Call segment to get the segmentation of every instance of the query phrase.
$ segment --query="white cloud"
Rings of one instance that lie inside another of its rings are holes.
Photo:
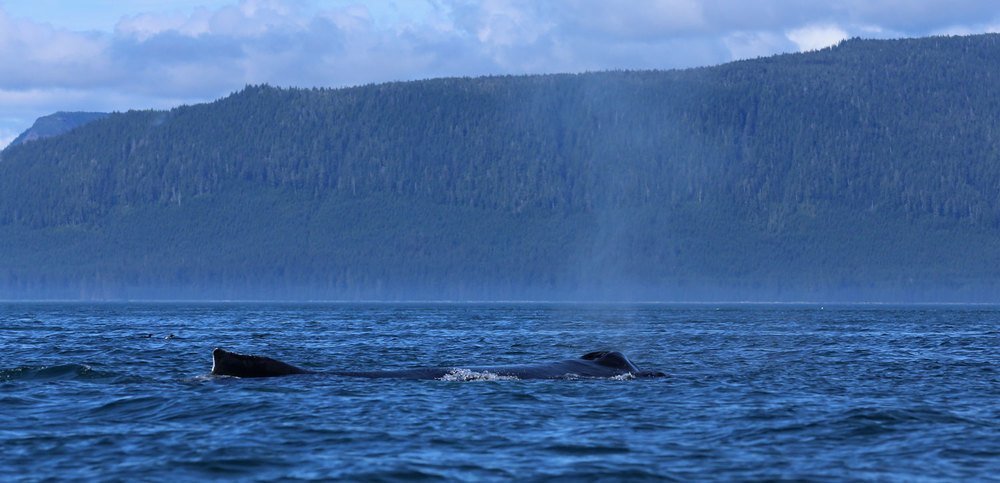
[[[843,0],[832,2],[713,0],[438,0],[360,3],[353,0],[234,0],[200,8],[187,0],[182,10],[163,11],[165,3],[146,1],[135,4],[146,10],[122,15],[113,30],[78,32],[41,21],[8,15],[0,5],[0,113],[21,119],[23,130],[37,117],[62,109],[98,110],[155,107],[212,100],[254,82],[290,86],[334,86],[446,76],[521,73],[572,72],[621,68],[673,68],[715,64],[731,60],[822,48],[854,35],[880,37],[996,31],[1000,20],[1000,6],[991,0]],[[41,92],[45,95],[33,104],[14,100],[19,92],[29,99]]]
[[[752,59],[790,50],[791,43],[786,36],[771,32],[737,32],[723,37],[723,42],[731,55],[731,60]]]
[[[992,23],[990,24],[968,25],[952,25],[936,29],[930,32],[931,35],[952,36],[977,34],[978,33],[1000,33],[1000,23]]]
[[[210,14],[207,10],[202,8],[195,11],[190,17],[179,13],[155,15],[155,14],[144,13],[129,17],[122,18],[115,27],[115,34],[122,36],[129,36],[144,41],[157,34],[168,31],[175,31],[188,36],[196,36],[209,32],[208,21]]]
[[[580,34],[589,35],[598,34],[613,39],[648,40],[687,35],[703,32],[710,27],[703,2],[695,0],[624,0],[612,2],[604,0],[570,0],[563,3],[566,7],[554,11],[556,17]]]
[[[4,149],[18,136],[17,132],[0,127],[0,150]]]
[[[834,25],[813,25],[792,30],[786,33],[786,37],[797,45],[799,51],[809,51],[821,49],[830,46],[834,45],[849,37],[848,33],[842,29]]]
[[[341,30],[351,32],[364,32],[373,28],[374,17],[369,9],[360,5],[355,6],[351,6],[340,11],[334,11],[322,12],[320,16],[330,21]]]
[[[70,84],[92,84],[108,80],[102,69],[106,64],[104,54],[108,47],[107,39],[94,34],[72,32],[55,28],[50,25],[14,19],[0,9],[0,64],[5,66],[0,72],[0,89],[18,88],[23,89]]]
[[[536,43],[540,37],[551,31],[553,25],[545,19],[534,16],[533,6],[498,0],[483,0],[479,7],[476,29],[476,36],[480,42],[487,46],[503,48],[510,46]]]

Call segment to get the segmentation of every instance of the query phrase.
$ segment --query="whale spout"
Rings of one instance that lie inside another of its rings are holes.
[[[254,377],[270,377],[297,374],[308,374],[312,372],[268,357],[233,353],[217,347],[212,353],[213,359],[212,375],[221,375],[245,378]]]

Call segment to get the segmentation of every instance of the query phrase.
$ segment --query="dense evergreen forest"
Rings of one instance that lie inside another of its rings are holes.
[[[653,300],[1000,301],[1000,35],[897,40],[849,40],[831,48],[687,70],[438,79],[334,89],[290,89],[253,85],[215,102],[160,111],[115,113],[60,135],[10,147],[0,153],[0,298],[503,299]]]

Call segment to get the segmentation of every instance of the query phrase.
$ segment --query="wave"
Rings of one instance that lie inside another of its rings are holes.
[[[866,407],[848,409],[836,420],[837,424],[852,428],[856,431],[884,431],[903,426],[910,427],[915,425],[940,424],[975,424],[975,421],[964,418],[945,408],[921,407],[907,408],[903,407],[891,408]]]
[[[61,364],[59,365],[35,366],[23,366],[12,368],[0,369],[0,383],[20,381],[43,381],[80,380],[93,380],[116,376],[115,375],[95,370],[90,366],[83,364]]]
[[[0,369],[0,382],[20,380],[55,380],[76,379],[88,373],[92,373],[93,369],[89,366],[81,364],[63,364],[65,365],[45,366],[24,366],[8,369]]]
[[[437,379],[444,381],[519,381],[521,379],[514,375],[493,373],[489,371],[476,371],[468,369],[456,368]],[[563,376],[556,379],[566,379],[570,380],[585,379],[602,379],[622,381],[636,379],[635,375],[631,373],[626,373],[605,378],[583,377],[577,374],[568,373]]]
[[[520,379],[515,376],[507,375],[502,375],[486,371],[479,372],[467,369],[454,369],[438,379],[445,381],[515,381]]]

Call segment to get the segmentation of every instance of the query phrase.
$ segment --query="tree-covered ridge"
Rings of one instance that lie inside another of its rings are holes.
[[[1000,89],[1000,35],[897,40],[848,40],[833,48],[680,71],[634,71],[560,75],[436,79],[335,89],[288,89],[253,85],[216,102],[161,111],[116,113],[57,137],[8,148],[0,156],[0,227],[12,236],[29,232],[51,241],[58,230],[81,230],[101,241],[128,220],[142,235],[120,230],[114,239],[132,247],[118,254],[178,269],[173,279],[126,267],[101,275],[115,282],[130,272],[138,285],[220,281],[249,284],[275,280],[335,290],[394,284],[477,285],[486,293],[496,287],[581,285],[594,273],[611,274],[616,282],[655,287],[682,284],[771,287],[779,280],[817,289],[873,283],[899,287],[915,280],[956,284],[996,284],[1000,235]],[[178,217],[173,229],[188,230],[188,251],[156,246],[160,224],[136,222],[138,212]],[[90,249],[45,262],[66,281],[94,275],[81,261]],[[0,274],[30,285],[31,268],[9,268],[35,256],[21,248],[18,260],[0,259]],[[281,220],[259,220],[262,231],[281,224],[278,233],[256,232],[247,205]],[[446,239],[449,249],[429,245]]]
[[[1000,224],[1000,203],[993,194],[998,184],[998,88],[997,35],[909,40],[852,40],[818,52],[773,57],[685,71],[446,79],[334,89],[283,89],[254,85],[220,101],[163,112],[127,112],[49,142],[13,148],[4,153],[4,195],[19,187],[34,193],[42,171],[63,172],[65,184],[49,186],[48,199],[68,209],[30,207],[40,196],[14,196],[28,205],[15,217],[4,202],[5,222],[75,223],[124,203],[171,202],[219,190],[236,179],[312,192],[317,197],[333,194],[395,193],[451,204],[515,210],[531,207],[566,210],[698,200],[734,204],[752,212],[809,209],[815,204],[848,202],[858,208],[937,214],[977,222]]]
[[[43,138],[59,135],[94,120],[106,117],[108,113],[94,112],[56,112],[56,113],[38,118],[30,128],[20,134],[12,141],[10,145],[16,145]]]

